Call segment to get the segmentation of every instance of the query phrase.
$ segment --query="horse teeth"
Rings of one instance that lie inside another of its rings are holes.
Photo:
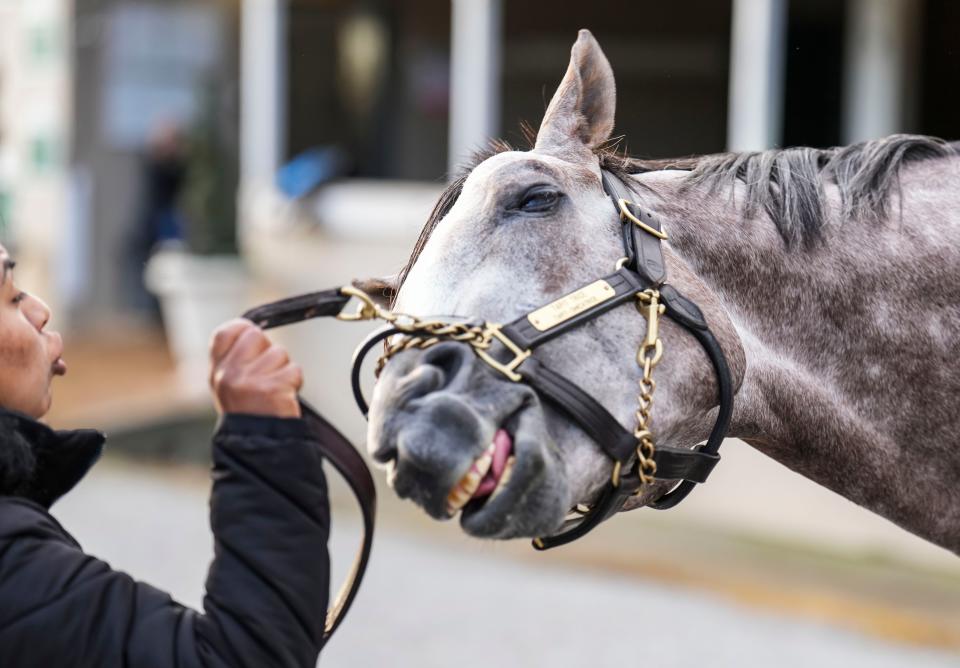
[[[481,479],[488,473],[493,461],[493,455],[486,452],[477,459],[473,466],[473,470],[479,475]]]
[[[492,466],[495,444],[491,443],[474,462],[470,469],[452,489],[449,493],[446,502],[446,507],[448,515],[452,516],[467,504]]]
[[[491,502],[505,487],[510,480],[515,463],[515,456],[510,456],[505,463],[505,467],[496,487],[493,491],[490,497]]]
[[[386,479],[387,483],[390,488],[394,488],[395,481],[397,476],[397,468],[396,459],[391,459],[386,465]]]
[[[471,469],[454,487],[448,495],[447,500],[447,506],[448,514],[454,514],[464,506],[472,497],[478,488],[483,476],[476,471]]]

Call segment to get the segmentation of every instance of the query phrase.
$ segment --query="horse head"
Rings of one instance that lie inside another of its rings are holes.
[[[623,251],[620,220],[602,186],[599,153],[608,142],[614,126],[615,86],[611,67],[592,35],[584,29],[573,46],[569,66],[547,109],[531,151],[500,151],[475,167],[457,187],[456,200],[429,233],[400,285],[395,285],[394,311],[420,316],[453,315],[505,323],[613,271]],[[529,385],[511,381],[482,362],[469,346],[448,340],[425,349],[409,349],[390,358],[372,394],[368,445],[373,458],[388,467],[388,480],[399,496],[412,499],[438,520],[459,515],[463,529],[474,536],[496,538],[545,535],[557,530],[572,507],[592,501],[610,480],[612,462],[578,426],[544,402]],[[614,309],[538,348],[537,357],[594,396],[625,428],[634,429],[640,371],[635,356],[647,326],[643,315],[628,304]],[[659,442],[689,449],[707,436],[717,404],[717,386],[712,367],[695,339],[667,319],[660,328],[667,348],[657,372],[652,426]],[[666,244],[663,249],[671,282],[698,304],[732,360],[737,380],[742,376],[742,351],[733,326],[716,297]],[[664,493],[674,482],[658,480],[644,487],[628,507],[642,506]],[[656,208],[656,191],[644,191],[649,206]]]

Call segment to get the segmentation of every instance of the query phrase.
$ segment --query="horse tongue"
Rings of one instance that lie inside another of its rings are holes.
[[[504,470],[512,449],[512,439],[507,431],[503,429],[499,429],[496,433],[493,440],[494,446],[494,450],[491,467],[490,468],[478,487],[472,498],[481,498],[490,495],[495,488]]]

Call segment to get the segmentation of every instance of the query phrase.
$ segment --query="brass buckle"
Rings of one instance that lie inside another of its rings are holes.
[[[648,233],[661,240],[667,240],[668,236],[665,232],[655,229],[644,223],[633,214],[629,209],[629,205],[634,204],[623,198],[619,198],[618,203],[621,220],[625,218],[629,220],[643,230]]]
[[[497,339],[515,357],[505,364],[500,362],[484,350],[478,347],[474,347],[474,351],[478,357],[490,366],[503,374],[514,383],[522,381],[522,376],[515,371],[533,353],[529,350],[524,350],[502,333],[500,324],[488,324],[483,332],[484,340]]]
[[[343,321],[363,321],[372,320],[378,317],[380,313],[379,307],[368,294],[353,286],[348,285],[340,288],[340,294],[357,299],[360,303],[355,313],[341,313],[336,316],[337,319]]]

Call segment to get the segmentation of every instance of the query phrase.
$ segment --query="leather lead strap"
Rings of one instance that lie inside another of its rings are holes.
[[[338,288],[295,296],[270,303],[249,310],[241,316],[264,329],[270,329],[319,317],[337,316],[352,297],[342,294]]]
[[[364,576],[371,551],[375,525],[376,507],[376,491],[370,471],[360,454],[346,438],[323,418],[307,403],[301,399],[301,411],[308,428],[313,434],[323,455],[346,481],[357,500],[361,510],[363,525],[363,534],[361,543],[347,578],[342,585],[327,613],[325,626],[324,643],[332,636],[351,606]]]
[[[361,510],[363,525],[362,541],[351,570],[328,611],[323,642],[327,642],[342,621],[352,604],[361,584],[369,559],[375,527],[376,505],[376,492],[373,479],[363,458],[353,445],[304,400],[300,399],[303,420],[314,437],[322,454],[346,481],[357,500]],[[318,317],[336,317],[351,298],[334,289],[293,297],[252,309],[242,316],[265,330]]]

